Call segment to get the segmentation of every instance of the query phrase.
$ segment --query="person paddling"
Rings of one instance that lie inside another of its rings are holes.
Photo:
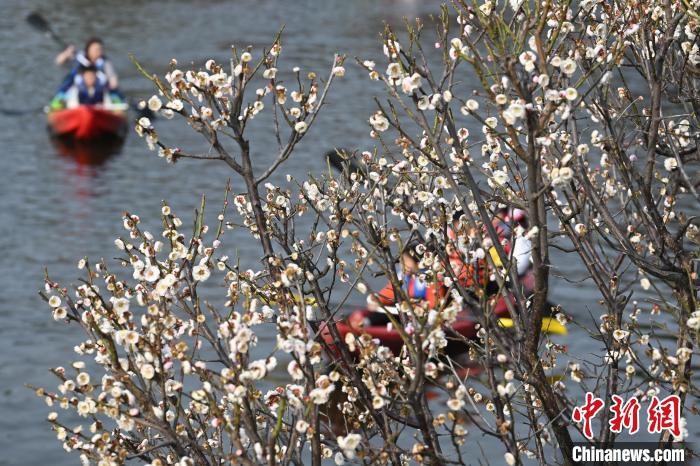
[[[56,57],[56,64],[62,65],[72,60],[71,70],[66,76],[51,104],[52,108],[60,107],[61,101],[66,102],[66,93],[75,85],[80,85],[81,72],[88,68],[94,68],[99,87],[108,90],[108,95],[111,102],[116,104],[121,103],[125,100],[123,95],[118,88],[119,80],[113,65],[104,54],[103,43],[101,39],[97,38],[92,38],[87,41],[85,48],[80,52],[76,54],[75,47],[71,46],[68,47]]]

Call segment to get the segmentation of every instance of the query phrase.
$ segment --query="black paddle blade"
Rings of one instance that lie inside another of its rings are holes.
[[[11,116],[20,116],[35,113],[33,114],[37,114],[41,113],[44,108],[43,106],[39,108],[32,108],[28,109],[24,108],[4,108],[0,107],[0,115]]]
[[[67,47],[66,42],[62,38],[57,35],[48,22],[40,13],[36,12],[31,12],[26,18],[27,23],[32,27],[42,33],[54,40],[57,44],[63,48]]]
[[[361,179],[365,177],[365,173],[356,158],[355,154],[353,154],[341,149],[334,149],[329,151],[325,154],[325,158],[330,162],[331,166],[343,174],[350,179],[350,175],[354,173]]]
[[[47,21],[37,12],[31,12],[26,18],[26,20],[29,25],[42,32],[49,32],[50,27]]]

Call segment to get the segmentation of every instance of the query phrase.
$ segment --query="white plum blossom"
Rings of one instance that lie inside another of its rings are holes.
[[[296,123],[295,122],[294,129],[297,133],[302,134],[306,132],[308,128],[308,124],[304,121],[300,121]]]
[[[152,265],[147,267],[143,270],[142,275],[145,280],[149,282],[153,282],[157,281],[160,277],[160,271],[158,267],[154,265]]]
[[[362,438],[359,434],[354,433],[350,433],[345,436],[338,436],[337,441],[338,445],[341,449],[346,458],[351,459],[355,457],[355,451],[359,445]]]
[[[422,78],[418,73],[414,73],[413,75],[409,76],[403,78],[402,83],[402,89],[404,93],[409,94],[413,94],[421,86]]]
[[[401,50],[401,46],[397,41],[393,40],[387,40],[383,46],[383,51],[386,56],[390,58],[397,58]]]
[[[300,433],[306,433],[309,428],[309,423],[301,419],[300,418],[295,425],[295,430]]]
[[[314,404],[321,405],[327,403],[329,398],[330,393],[334,390],[334,385],[332,384],[327,388],[315,388],[309,392],[309,397]]]
[[[371,116],[369,120],[370,125],[377,131],[381,132],[386,131],[389,127],[389,122],[382,112],[377,112]]]
[[[457,38],[453,38],[450,42],[450,48],[449,55],[451,59],[455,60],[462,55],[466,55],[468,50],[466,46],[463,45],[461,39]]]
[[[535,63],[537,58],[536,54],[530,51],[525,51],[519,55],[519,60],[521,64],[525,69],[526,71],[530,72],[535,69]]]
[[[447,403],[448,408],[453,411],[457,411],[462,409],[464,405],[464,401],[461,399],[454,398],[448,400]]]
[[[613,337],[618,341],[625,341],[628,337],[630,332],[619,329],[616,329],[613,333]]]
[[[509,180],[509,176],[508,175],[505,171],[501,170],[496,170],[492,173],[492,177],[488,180],[492,180],[495,184],[499,186],[503,186],[507,184]]]
[[[686,325],[691,329],[695,331],[696,331],[700,330],[700,316],[693,316],[689,318],[688,318],[686,322]]]
[[[397,63],[390,63],[387,68],[386,74],[390,79],[395,81],[400,79],[402,77],[403,73],[401,66]]]
[[[128,311],[130,306],[130,303],[128,299],[124,298],[118,298],[113,300],[112,304],[115,312],[121,315]]]
[[[521,103],[515,102],[509,105],[507,109],[503,111],[503,118],[506,124],[510,125],[514,125],[518,120],[522,119],[525,115],[525,108]]]
[[[171,109],[178,112],[184,109],[184,103],[179,99],[175,99],[166,103],[166,108]]]
[[[152,124],[150,119],[146,117],[142,117],[137,122],[139,126],[145,129],[149,129],[152,128]]]
[[[58,307],[53,310],[52,315],[54,319],[54,320],[59,321],[65,319],[67,316],[67,312],[66,308],[62,307]]]
[[[155,112],[161,109],[162,105],[162,103],[159,97],[155,95],[153,95],[148,101],[147,103],[149,110]]]
[[[576,70],[576,62],[569,58],[560,63],[560,67],[561,71],[565,74],[569,76],[573,75],[573,74]]]
[[[574,88],[570,87],[565,90],[564,93],[565,98],[569,101],[573,101],[577,99],[578,97],[578,91]]]
[[[152,379],[155,375],[155,371],[154,367],[150,364],[146,363],[146,364],[142,365],[140,369],[140,372],[143,377],[148,380]]]
[[[80,372],[76,378],[76,381],[79,386],[85,386],[89,384],[90,382],[90,375],[86,372]]]
[[[519,119],[523,118],[525,115],[525,107],[521,104],[517,102],[515,102],[510,104],[507,110],[514,118]]]
[[[573,170],[569,167],[553,168],[550,173],[550,177],[553,186],[558,187],[562,186],[570,182],[573,177]]]
[[[192,274],[194,279],[198,281],[206,281],[209,277],[211,272],[210,271],[206,264],[200,264],[192,268]]]
[[[493,10],[493,2],[490,0],[486,0],[483,4],[479,6],[479,9],[482,14],[487,17],[490,16]]]

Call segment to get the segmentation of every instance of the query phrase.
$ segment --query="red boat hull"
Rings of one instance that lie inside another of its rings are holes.
[[[362,324],[366,317],[368,317],[372,311],[365,309],[355,311],[349,315],[346,321],[337,322],[336,326],[341,337],[344,339],[346,334],[351,333],[357,336],[367,334],[374,339],[378,339],[382,345],[387,347],[395,354],[399,353],[404,344],[403,340],[398,331],[388,329],[387,326],[363,326]],[[465,319],[454,322],[451,328],[453,331],[466,338],[470,339],[476,337],[476,322],[470,319]],[[324,332],[324,337],[331,337],[330,333],[326,334]]]
[[[75,108],[50,112],[48,116],[48,123],[53,135],[60,137],[71,137],[77,140],[93,140],[110,137],[115,138],[122,138],[126,135],[127,117],[125,112],[108,110],[93,106],[82,105]]]
[[[364,333],[375,339],[379,340],[382,346],[386,346],[395,354],[399,354],[404,344],[402,337],[396,330],[390,329],[385,325],[363,325],[372,312],[367,309],[361,309],[353,312],[344,320],[336,321],[336,327],[343,343],[347,334],[351,333],[358,337]],[[459,317],[450,327],[451,331],[467,339],[474,339],[477,333],[476,322],[471,316],[470,311],[462,311]],[[337,343],[326,326],[321,329],[321,335],[328,346],[333,356],[338,356]],[[447,350],[447,354],[457,354],[466,350],[465,345],[451,338]],[[508,311],[505,301],[501,297],[494,310],[494,314],[499,317],[508,316]]]
[[[343,343],[347,334],[351,333],[357,336],[367,334],[374,339],[378,339],[382,345],[387,347],[395,354],[399,354],[404,344],[403,340],[396,330],[388,329],[386,325],[365,325],[366,319],[373,312],[367,309],[361,309],[353,312],[345,319],[336,321],[336,327]],[[468,339],[475,339],[477,332],[476,323],[469,310],[463,310],[456,321],[449,327],[451,331]],[[329,351],[334,358],[340,355],[337,346],[338,342],[332,336],[328,327],[324,325],[321,330],[321,335],[328,347]],[[449,342],[446,350],[447,354],[455,355],[466,351],[465,345],[454,338],[448,338]],[[494,306],[493,313],[498,317],[507,317],[509,313],[505,298],[500,297]],[[527,290],[534,289],[534,275],[531,271],[521,278],[521,285]],[[511,303],[515,304],[514,298],[510,296]]]

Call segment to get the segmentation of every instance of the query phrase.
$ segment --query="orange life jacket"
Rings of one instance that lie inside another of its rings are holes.
[[[402,287],[410,299],[417,299],[426,300],[431,308],[436,307],[439,299],[442,294],[441,286],[433,284],[428,284],[415,275],[410,275],[403,278],[403,283]],[[397,303],[397,295],[391,281],[378,293],[377,297],[381,304],[386,305],[392,305]]]

